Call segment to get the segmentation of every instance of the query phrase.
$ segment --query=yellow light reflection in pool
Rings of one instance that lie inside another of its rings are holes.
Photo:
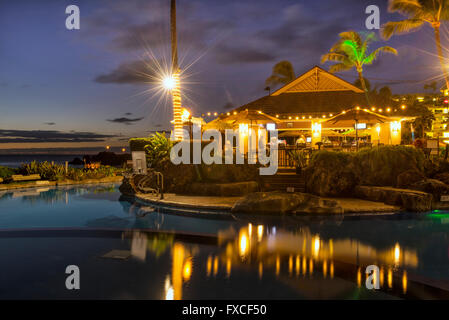
[[[215,276],[217,274],[218,270],[218,266],[219,260],[218,262],[218,257],[216,257],[214,258],[213,269],[213,275]]]
[[[252,225],[250,222],[248,225],[248,233],[250,237],[252,234]]]
[[[300,259],[299,255],[296,256],[295,267],[296,275],[298,276],[300,272]]]
[[[212,264],[212,257],[210,256],[208,256],[207,261],[207,276],[210,276],[211,272]]]
[[[239,243],[240,255],[242,259],[245,259],[248,253],[248,237],[246,233],[245,232],[241,232],[240,235]]]
[[[307,269],[307,264],[306,257],[303,257],[302,264],[302,270],[303,276],[306,275]]]
[[[398,243],[396,243],[394,249],[394,261],[396,265],[399,264],[400,260],[401,251],[400,247]]]
[[[334,276],[334,265],[332,261],[330,264],[330,276],[332,280]]]
[[[279,275],[280,269],[280,259],[278,255],[276,258],[276,275]]]
[[[188,281],[190,279],[192,271],[192,260],[193,259],[189,258],[185,261],[183,269],[183,277],[184,281]]]
[[[381,287],[383,287],[384,281],[384,272],[383,268],[380,268],[379,274],[380,272],[379,278],[379,282]]]
[[[314,238],[313,247],[313,254],[316,258],[318,256],[320,248],[320,240],[319,236],[317,236]]]
[[[258,270],[259,278],[261,279],[263,275],[263,263],[261,262],[259,262],[259,266]]]
[[[262,240],[263,234],[263,229],[264,229],[263,225],[258,225],[257,230],[257,238],[259,242]]]
[[[325,259],[323,262],[323,275],[325,279],[327,276],[327,262]]]
[[[407,277],[407,273],[405,270],[402,277],[402,283],[403,291],[404,295],[407,291],[407,284],[408,280]]]
[[[387,277],[388,287],[391,288],[393,287],[393,277],[392,270],[390,269],[388,269]]]
[[[361,285],[362,276],[361,274],[361,270],[359,267],[357,270],[357,285],[360,289]]]
[[[226,265],[226,275],[229,279],[231,272],[231,259],[229,258],[227,258]]]
[[[288,267],[289,273],[290,276],[292,274],[293,266],[293,258],[291,254],[289,257]]]

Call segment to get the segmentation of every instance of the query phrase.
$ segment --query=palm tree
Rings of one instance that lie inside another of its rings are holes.
[[[343,71],[349,70],[355,67],[357,72],[369,106],[370,104],[368,94],[368,90],[363,77],[363,67],[366,65],[371,65],[378,57],[379,53],[383,52],[392,53],[397,55],[397,50],[389,46],[385,46],[378,48],[369,54],[368,53],[368,46],[377,39],[374,33],[369,33],[364,37],[355,31],[347,31],[339,34],[340,40],[336,43],[335,43],[328,53],[323,55],[321,59],[321,63],[325,63],[327,61],[332,61],[339,62],[329,67],[329,72],[333,73]]]
[[[441,21],[448,20],[449,18],[449,3],[445,0],[389,0],[389,12],[397,12],[408,17],[405,20],[388,22],[382,26],[382,35],[385,39],[389,39],[393,35],[413,32],[418,30],[428,22],[434,30],[435,41],[438,55],[447,87],[449,88],[448,76],[444,61],[444,58],[441,45],[440,30]]]
[[[288,61],[284,60],[279,62],[273,67],[271,76],[267,78],[265,82],[267,86],[273,86],[280,85],[278,84],[284,85],[294,80],[295,78],[295,73],[292,64]]]

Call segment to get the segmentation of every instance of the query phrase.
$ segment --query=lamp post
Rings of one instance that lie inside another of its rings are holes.
[[[174,126],[174,136],[176,140],[182,140],[183,136],[182,130],[183,126],[182,119],[181,98],[180,79],[180,70],[178,65],[177,42],[176,17],[176,0],[171,0],[170,14],[171,32],[172,73],[173,86],[172,91],[173,108]]]

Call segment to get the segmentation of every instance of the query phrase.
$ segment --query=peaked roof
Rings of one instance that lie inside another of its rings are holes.
[[[293,81],[271,94],[246,104],[232,111],[241,111],[247,109],[258,110],[270,115],[308,114],[331,113],[335,114],[344,110],[358,106],[362,108],[368,108],[365,94],[362,90],[317,66],[311,69]],[[378,101],[373,96],[371,104],[377,108],[396,107],[399,102],[391,101]]]
[[[355,86],[340,78],[332,74],[317,66],[316,66],[311,69],[294,80],[276,91],[271,96],[277,96],[283,93],[291,93],[312,92],[335,91],[350,91],[358,93],[363,93],[363,91]]]

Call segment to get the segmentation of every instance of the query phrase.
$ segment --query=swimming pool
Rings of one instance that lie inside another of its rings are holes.
[[[418,215],[330,217],[322,218],[235,215],[219,218],[215,215],[186,216],[182,212],[168,213],[162,208],[154,207],[121,198],[117,184],[51,188],[29,189],[0,193],[0,250],[3,262],[0,266],[0,299],[54,298],[121,299],[131,298],[140,299],[342,299],[448,298],[447,290],[449,281],[449,214],[444,211]],[[65,286],[65,267],[75,264],[81,270],[81,290],[67,290]],[[378,265],[380,290],[365,289],[365,268],[369,265]]]

